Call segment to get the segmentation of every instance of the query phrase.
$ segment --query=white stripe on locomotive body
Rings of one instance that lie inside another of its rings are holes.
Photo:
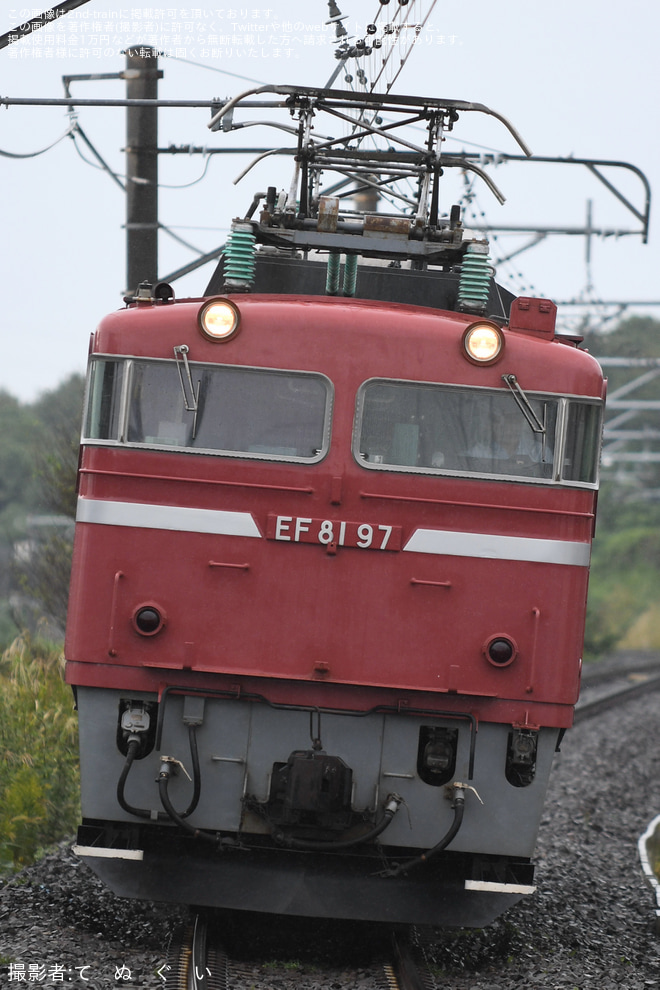
[[[107,500],[92,499],[79,496],[76,522],[117,526],[257,538],[263,538],[252,513]],[[560,540],[537,539],[468,532],[445,531],[420,528],[416,530],[402,549],[408,552],[490,559],[523,561],[588,567],[590,559],[590,544]]]
[[[258,538],[262,535],[251,513],[164,505],[158,504],[91,499],[80,496],[78,500],[76,522],[82,522],[127,527],[176,531]]]
[[[410,539],[402,549],[409,552],[491,559],[510,560],[558,564],[574,566],[589,566],[590,558],[590,544],[586,543],[463,532],[417,529]]]

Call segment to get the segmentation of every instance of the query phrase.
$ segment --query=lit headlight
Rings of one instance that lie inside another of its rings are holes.
[[[239,329],[240,315],[237,307],[227,299],[216,299],[206,303],[200,311],[198,317],[200,329],[203,335],[212,341],[226,341],[235,335]]]
[[[468,359],[481,364],[493,363],[500,355],[504,346],[504,339],[502,331],[496,324],[481,321],[468,327],[463,336],[463,346]]]

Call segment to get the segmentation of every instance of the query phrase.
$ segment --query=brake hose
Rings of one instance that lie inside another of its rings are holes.
[[[169,780],[172,772],[171,767],[172,760],[164,756],[161,760],[161,765],[158,780],[159,793],[161,802],[165,811],[171,820],[196,838],[204,839],[217,845],[220,840],[220,833],[213,833],[198,829],[185,820],[184,816],[178,813],[172,804],[168,792]],[[189,814],[191,809],[186,813]]]
[[[453,801],[454,819],[449,829],[437,844],[429,850],[410,860],[390,870],[385,871],[380,875],[388,877],[396,877],[419,865],[427,862],[446,848],[456,836],[462,824],[465,806],[465,797],[463,785],[457,785],[455,791]]]
[[[383,816],[370,831],[352,839],[320,841],[295,839],[291,836],[286,836],[282,833],[273,834],[273,839],[277,842],[291,848],[308,851],[329,851],[347,849],[371,840],[381,834],[390,823],[402,802],[402,798],[396,794],[388,795],[387,802],[385,806]]]
[[[180,815],[181,818],[186,818],[191,815],[198,805],[201,791],[201,776],[196,733],[196,725],[191,724],[189,727],[189,740],[191,757],[193,774],[193,795],[190,803],[185,812]]]

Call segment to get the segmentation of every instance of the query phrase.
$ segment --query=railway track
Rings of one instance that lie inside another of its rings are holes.
[[[165,990],[235,990],[239,987],[254,986],[254,966],[231,960],[223,945],[222,933],[202,915],[197,915],[189,924],[175,933],[168,949],[166,962],[158,972]],[[373,965],[373,985],[376,990],[436,990],[437,985],[426,963],[422,941],[415,928],[392,931],[389,941],[389,948],[381,963]]]
[[[581,695],[575,710],[575,723],[593,717],[610,708],[618,706],[628,700],[659,689],[660,685],[660,663],[657,658],[641,658],[633,656],[623,661],[619,658],[614,661],[604,661],[584,669],[583,674]]]
[[[386,979],[387,990],[436,990],[436,981],[429,970],[424,958],[423,947],[418,937],[417,931],[413,928],[404,934],[398,933],[392,936],[392,961],[384,964],[383,968]]]
[[[231,962],[219,939],[219,935],[211,929],[203,915],[197,914],[189,925],[175,933],[168,949],[166,963],[159,972],[166,990],[232,990]]]

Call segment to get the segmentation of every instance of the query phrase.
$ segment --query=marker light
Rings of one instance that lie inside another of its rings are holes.
[[[504,345],[504,339],[501,329],[495,324],[481,321],[468,327],[463,336],[463,346],[468,359],[480,364],[490,364],[497,360],[501,353]]]
[[[205,304],[200,311],[198,316],[200,329],[203,335],[213,341],[227,341],[236,334],[239,328],[240,318],[239,310],[233,303],[226,299],[215,299]]]
[[[490,639],[484,646],[484,653],[488,661],[496,667],[505,667],[512,663],[516,656],[518,651],[515,643],[509,637],[503,636],[497,636]]]
[[[134,614],[133,619],[134,626],[139,633],[145,636],[153,636],[161,630],[164,624],[164,617],[161,611],[155,605],[145,605],[138,608]]]

